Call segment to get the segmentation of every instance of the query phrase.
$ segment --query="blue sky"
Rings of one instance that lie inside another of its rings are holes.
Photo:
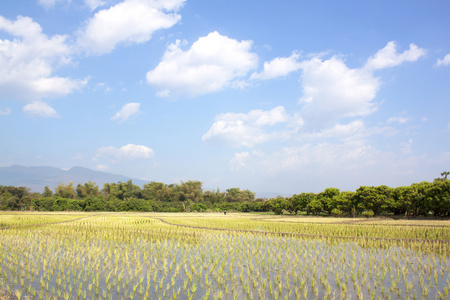
[[[387,185],[393,187],[433,179],[450,169],[450,1],[213,1],[167,0],[26,0],[20,1],[3,1],[0,5],[0,120],[1,132],[0,165],[51,166],[62,168],[78,166],[150,180],[172,183],[189,180],[201,180],[205,189],[240,187],[260,193],[272,192],[286,195],[304,192],[319,192],[330,186],[352,191],[363,185]]]

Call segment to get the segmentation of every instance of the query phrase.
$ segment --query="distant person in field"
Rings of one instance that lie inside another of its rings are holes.
[[[224,215],[228,214],[227,213],[226,209],[224,212]]]

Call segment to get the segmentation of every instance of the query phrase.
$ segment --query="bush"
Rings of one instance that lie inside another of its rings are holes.
[[[372,217],[374,216],[374,212],[371,210],[366,210],[361,213],[362,216],[367,218]]]
[[[194,210],[198,212],[203,212],[207,210],[208,209],[206,205],[201,203],[195,203],[195,204],[191,206],[191,210],[194,211]]]
[[[343,216],[344,214],[345,213],[341,210],[336,208],[331,211],[331,215],[336,216]]]

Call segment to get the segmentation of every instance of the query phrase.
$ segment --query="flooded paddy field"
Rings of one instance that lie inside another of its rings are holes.
[[[214,214],[102,213],[98,214],[42,213],[24,213],[14,215],[0,214],[0,258],[0,287],[17,298],[36,299],[416,299],[448,299],[450,288],[450,227],[447,221],[397,221],[326,218],[322,220],[293,216],[283,217],[247,214]]]

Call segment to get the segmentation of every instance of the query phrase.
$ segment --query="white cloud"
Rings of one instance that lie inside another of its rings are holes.
[[[269,130],[263,127],[269,126],[273,126],[279,123],[287,123],[290,119],[288,115],[287,115],[283,106],[279,106],[269,111],[255,110],[250,111],[248,114],[238,113],[229,113],[221,114],[215,117],[215,121],[209,130],[203,135],[202,140],[214,143],[229,145],[233,147],[251,147],[256,144],[261,143],[273,138],[282,136],[278,132]]]
[[[158,30],[169,28],[181,20],[181,16],[175,12],[184,4],[185,0],[174,0],[170,1],[156,0],[126,0],[106,9],[100,10],[88,21],[86,26],[83,30],[79,32],[78,41],[80,47],[90,54],[102,54],[110,52],[120,43],[130,44],[146,42],[151,39],[153,33]]]
[[[111,120],[116,120],[120,123],[121,123],[127,120],[131,117],[136,115],[140,113],[140,103],[128,103],[123,106],[121,110],[116,113],[112,118],[111,116]]]
[[[374,76],[374,70],[396,66],[408,61],[415,61],[425,54],[425,50],[418,47],[414,44],[410,44],[410,48],[402,53],[397,53],[397,46],[395,42],[389,42],[384,48],[380,50],[373,56],[368,59],[364,67],[355,69],[349,68],[341,58],[334,56],[324,61],[320,56],[316,56],[308,60],[301,62],[301,68],[303,71],[300,81],[303,89],[303,96],[299,101],[304,104],[301,113],[307,122],[307,126],[327,126],[335,122],[340,119],[350,117],[359,117],[368,115],[378,109],[374,100],[381,84],[379,79]]]
[[[93,11],[97,8],[106,5],[106,3],[105,1],[97,0],[84,0],[85,4],[89,7],[91,11]]]
[[[390,117],[386,122],[387,124],[396,123],[401,124],[405,124],[410,121],[411,118],[405,116],[406,112],[404,112],[399,115],[399,116],[394,117]]]
[[[11,108],[7,107],[9,108],[1,109],[0,110],[0,115],[9,115],[11,112]]]
[[[438,59],[435,66],[439,67],[440,66],[446,66],[450,65],[450,54],[448,54],[442,59]]]
[[[393,41],[391,41],[382,49],[377,52],[374,56],[369,58],[365,66],[366,70],[367,69],[373,70],[386,68],[396,66],[401,64],[404,62],[410,62],[418,60],[420,57],[424,56],[426,52],[424,49],[420,48],[414,44],[410,44],[410,48],[402,53],[401,54],[397,52],[397,44]]]
[[[241,152],[239,153],[235,153],[234,157],[233,158],[230,162],[231,170],[233,171],[237,171],[241,169],[246,167],[246,160],[251,157],[249,152]]]
[[[344,117],[366,116],[376,110],[376,105],[372,102],[375,97],[380,85],[379,80],[373,77],[371,73],[361,69],[349,69],[340,58],[334,56],[326,61],[314,56],[311,60],[302,62],[303,73],[301,77],[301,83],[303,90],[303,96],[300,101],[304,104],[301,113],[307,119],[316,123],[328,123]]]
[[[181,94],[185,94],[189,96],[195,96],[218,91],[228,86],[233,86],[235,80],[246,75],[248,72],[256,67],[258,62],[258,55],[249,51],[252,45],[252,41],[238,41],[221,35],[217,32],[213,32],[205,36],[200,38],[194,43],[189,50],[185,51],[181,50],[182,42],[178,40],[174,43],[169,45],[161,61],[155,69],[147,72],[147,82],[159,89],[158,96],[168,96]]]
[[[59,117],[58,113],[51,107],[47,104],[43,102],[37,101],[31,103],[26,105],[23,107],[23,111],[28,114],[48,118],[55,118]]]
[[[258,73],[253,73],[249,79],[256,79],[265,80],[285,76],[290,73],[299,69],[300,69],[301,65],[298,61],[299,55],[296,51],[289,57],[280,57],[276,58],[269,62],[264,62],[263,71]]]
[[[311,140],[327,138],[326,139],[332,138],[341,139],[351,139],[355,141],[364,137],[369,134],[369,131],[362,120],[356,120],[346,124],[342,124],[338,123],[331,127],[318,132],[304,133],[300,135],[300,140]]]
[[[13,40],[0,40],[0,66],[0,94],[5,98],[10,98],[29,101],[36,101],[45,98],[57,97],[66,95],[80,88],[86,84],[86,80],[75,80],[52,75],[55,67],[61,65],[70,63],[71,49],[66,43],[67,36],[60,35],[56,35],[49,37],[42,33],[40,25],[28,17],[19,16],[16,21],[11,21],[0,16],[0,30],[14,36]]]
[[[154,155],[154,151],[150,148],[142,145],[128,144],[119,148],[112,146],[103,147],[99,148],[96,152],[95,159],[103,157],[112,158],[114,162],[124,159],[138,159],[143,158],[145,159],[150,158]]]
[[[239,167],[239,170],[247,169],[260,174],[267,174],[275,175],[280,172],[292,171],[301,173],[301,170],[308,169],[308,173],[315,175],[326,170],[333,171],[339,170],[342,172],[356,169],[360,170],[365,166],[375,165],[382,154],[367,144],[350,142],[336,143],[325,142],[313,143],[308,143],[297,146],[283,147],[273,152],[253,151],[251,154],[243,156],[240,164],[239,155],[232,158],[230,162],[232,171]]]

